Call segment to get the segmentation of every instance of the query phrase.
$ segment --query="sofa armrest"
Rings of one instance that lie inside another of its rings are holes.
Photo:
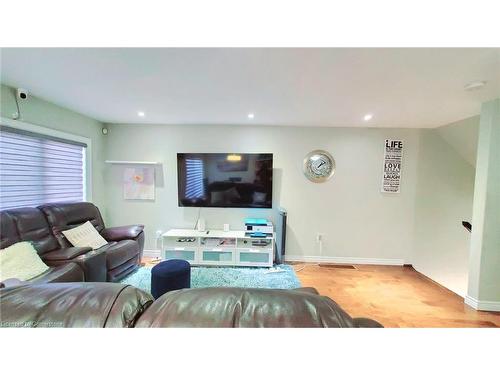
[[[108,241],[119,241],[129,239],[134,239],[138,237],[142,233],[144,229],[144,225],[131,225],[127,226],[122,226],[118,227],[106,228],[99,233]]]
[[[56,267],[70,263],[74,263],[78,265],[84,273],[84,281],[89,282],[105,282],[107,277],[106,274],[107,271],[106,266],[106,253],[103,249],[94,250],[90,249],[89,251],[69,259],[49,259],[45,256],[43,260],[48,266]],[[88,249],[86,248],[75,248],[78,249]]]
[[[353,321],[354,327],[359,328],[384,328],[383,325],[374,320],[367,318],[354,318]]]
[[[43,255],[43,260],[50,261],[64,261],[73,259],[79,256],[88,253],[93,249],[90,247],[69,247],[49,252]]]

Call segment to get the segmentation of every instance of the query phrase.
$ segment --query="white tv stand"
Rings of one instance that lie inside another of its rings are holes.
[[[175,259],[183,259],[194,265],[250,266],[265,267],[273,267],[275,233],[265,238],[257,238],[251,237],[244,231],[235,231],[207,230],[203,231],[188,229],[173,229],[166,232],[162,235],[162,247],[161,256],[162,260]]]

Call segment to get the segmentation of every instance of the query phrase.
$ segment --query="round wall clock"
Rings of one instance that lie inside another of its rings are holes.
[[[332,177],[335,171],[335,161],[331,154],[326,151],[322,150],[314,150],[307,154],[303,162],[303,167],[304,175],[311,181],[317,183],[326,181]]]

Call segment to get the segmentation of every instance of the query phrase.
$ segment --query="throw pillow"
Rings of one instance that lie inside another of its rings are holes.
[[[107,241],[100,235],[92,224],[88,220],[87,222],[77,227],[62,232],[71,244],[76,247],[90,247],[95,250],[107,244]]]
[[[40,275],[48,270],[49,268],[41,259],[36,250],[30,242],[18,242],[4,249],[0,250],[0,280],[4,280],[13,278],[25,281]]]

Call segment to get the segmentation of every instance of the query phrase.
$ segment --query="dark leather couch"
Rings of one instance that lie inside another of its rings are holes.
[[[109,228],[105,228],[101,215],[97,207],[91,203],[83,202],[79,203],[66,203],[45,205],[37,208],[23,208],[1,211],[0,216],[1,229],[0,234],[0,250],[20,241],[31,241],[42,259],[47,265],[52,267],[46,276],[37,278],[29,281],[39,282],[90,281],[88,282],[115,281],[134,271],[140,263],[144,245],[144,234],[142,225],[137,225]],[[101,235],[108,241],[107,245],[94,251],[89,247],[73,247],[63,235],[62,231],[81,225],[89,220]]]
[[[20,210],[0,211],[0,250],[23,240],[18,231],[15,219],[17,212],[21,215],[26,214],[29,210],[34,210],[35,216],[42,213],[35,209],[18,209]],[[53,267],[38,277],[28,280],[31,282],[43,283],[54,282],[63,282],[84,281],[84,271],[75,263],[68,263]],[[28,232],[28,237],[30,237],[39,254],[43,254],[43,250],[50,246],[50,241],[37,241],[35,237],[41,239],[50,237],[50,232],[47,225],[43,225],[33,230]],[[15,213],[13,216],[9,212]]]
[[[5,327],[137,327],[141,328],[154,327],[284,327],[347,327],[383,327],[369,318],[353,319],[332,300],[327,297],[319,295],[314,288],[302,288],[294,290],[284,290],[229,288],[186,289],[167,293],[155,301],[150,294],[131,286],[114,283],[59,283],[57,284],[33,284],[0,289],[0,326]]]

